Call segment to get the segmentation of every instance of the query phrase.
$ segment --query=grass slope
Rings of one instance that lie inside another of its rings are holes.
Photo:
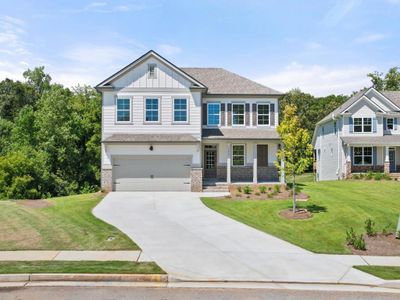
[[[291,207],[291,200],[279,201],[264,201],[250,200],[234,201],[227,199],[220,199],[204,198],[203,202],[210,208],[232,218],[309,250],[321,253],[335,253],[344,254],[350,252],[345,245],[345,232],[351,225],[358,234],[364,231],[364,222],[366,218],[371,218],[376,222],[376,226],[379,231],[391,222],[390,230],[394,231],[400,211],[400,184],[396,182],[384,181],[380,182],[368,181],[327,181],[325,182],[307,182],[302,184],[303,191],[310,195],[310,199],[306,202],[299,202],[299,206],[307,209],[313,213],[313,218],[306,220],[287,220],[278,215],[279,211]]]
[[[35,273],[92,273],[90,274],[99,273],[130,274],[165,274],[165,272],[153,262],[142,262],[120,261],[0,261],[0,274],[12,274]]]
[[[49,206],[41,208],[36,208],[24,205],[17,201],[0,201],[0,250],[132,250],[139,249],[137,245],[130,240],[126,235],[114,227],[96,218],[91,211],[99,202],[104,196],[97,193],[47,199]],[[106,240],[110,237],[114,237],[111,241]]]
[[[354,268],[355,268],[368,273],[386,280],[400,280],[400,267],[392,266],[394,267],[388,266],[354,266]]]

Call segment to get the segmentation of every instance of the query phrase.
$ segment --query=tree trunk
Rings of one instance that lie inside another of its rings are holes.
[[[295,174],[293,174],[293,181],[292,185],[293,193],[293,214],[296,213],[297,208],[296,205],[296,187],[295,178]]]

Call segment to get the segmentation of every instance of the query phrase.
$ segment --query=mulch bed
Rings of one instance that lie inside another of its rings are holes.
[[[293,211],[290,207],[290,209],[286,209],[279,212],[279,215],[287,219],[292,219],[299,220],[308,219],[312,217],[312,213],[308,211],[305,209],[298,209],[294,214]]]
[[[245,194],[243,191],[243,185],[241,193],[238,190],[238,186],[234,185],[229,186],[230,196],[226,198],[231,198],[237,200],[245,199],[260,200],[287,200],[292,198],[291,190],[286,190],[285,186],[280,186],[280,190],[279,193],[273,193],[273,186],[266,186],[270,188],[266,193],[260,193],[258,187],[261,185],[249,185],[253,191],[249,194]],[[302,192],[298,192],[296,195],[296,199],[299,201],[306,201],[309,199],[308,195]],[[260,194],[258,196],[256,192]]]
[[[366,255],[389,256],[400,256],[400,239],[396,239],[394,234],[392,233],[386,235],[382,234],[378,234],[375,236],[370,237],[364,234],[364,238],[366,243],[366,251],[359,250],[353,249],[355,248],[350,248],[353,254],[362,255]]]
[[[16,203],[20,205],[26,206],[32,208],[43,208],[48,207],[53,205],[54,204],[46,200],[17,200]]]

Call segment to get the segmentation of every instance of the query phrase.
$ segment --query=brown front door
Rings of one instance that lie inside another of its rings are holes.
[[[268,166],[268,145],[257,145],[257,166],[260,167],[264,167]]]
[[[204,149],[204,177],[207,178],[216,178],[216,174],[217,152],[216,146],[212,145],[206,145]]]

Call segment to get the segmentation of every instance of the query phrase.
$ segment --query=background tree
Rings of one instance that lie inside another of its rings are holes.
[[[385,75],[383,73],[376,71],[367,75],[370,79],[372,83],[374,88],[380,91],[396,91],[400,90],[400,72],[398,67],[391,67]]]
[[[297,209],[296,200],[296,175],[302,174],[309,166],[312,162],[312,153],[313,149],[310,143],[310,136],[307,130],[301,127],[300,119],[297,114],[297,109],[295,105],[291,104],[285,106],[283,113],[283,118],[277,128],[277,130],[281,137],[283,146],[277,152],[278,160],[284,162],[283,166],[277,162],[276,164],[282,174],[283,171],[285,175],[292,177],[293,201],[293,213],[295,213]]]

